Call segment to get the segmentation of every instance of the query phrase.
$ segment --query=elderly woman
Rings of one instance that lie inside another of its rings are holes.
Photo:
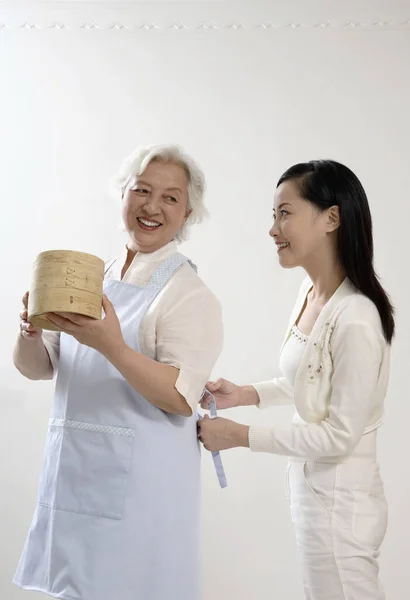
[[[100,322],[77,315],[47,315],[62,333],[42,332],[27,322],[27,293],[14,355],[15,366],[29,379],[51,379],[58,369],[54,401],[36,510],[14,581],[18,586],[68,600],[196,600],[200,598],[199,508],[200,504],[200,457],[196,428],[198,399],[222,348],[222,322],[220,305],[186,257],[178,253],[176,242],[184,237],[190,225],[201,220],[206,210],[203,205],[204,177],[196,163],[177,146],[160,146],[140,149],[124,162],[119,179],[122,192],[122,215],[129,242],[119,257],[107,264],[103,305],[105,316]]]

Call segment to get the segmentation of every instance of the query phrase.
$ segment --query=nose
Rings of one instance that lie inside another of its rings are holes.
[[[275,221],[269,231],[269,234],[273,239],[278,236],[279,230],[277,221]]]
[[[151,193],[146,199],[146,201],[143,208],[147,213],[148,214],[152,216],[158,214],[160,211],[160,206],[161,198],[159,194],[157,194]]]

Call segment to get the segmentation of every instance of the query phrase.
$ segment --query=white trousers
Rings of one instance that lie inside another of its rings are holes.
[[[378,565],[379,549],[385,535],[387,524],[387,505],[376,459],[375,432],[363,438],[353,455],[339,462],[328,462],[305,460],[292,460],[287,467],[287,489],[298,549],[302,560],[305,600],[384,600],[385,596],[378,577]]]

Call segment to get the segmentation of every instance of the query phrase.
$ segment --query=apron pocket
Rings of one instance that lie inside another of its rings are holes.
[[[45,461],[39,487],[39,504],[59,510],[82,514],[120,520],[122,516],[130,469],[133,443],[135,433],[134,429],[59,419],[51,419],[46,447]]]

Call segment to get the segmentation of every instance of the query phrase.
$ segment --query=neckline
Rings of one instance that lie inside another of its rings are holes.
[[[324,315],[327,317],[333,307],[337,304],[339,297],[343,296],[345,290],[348,289],[350,283],[347,277],[341,282],[332,295],[327,301],[323,307],[314,323],[311,331],[307,338],[311,338],[316,331],[320,329],[322,324],[324,320]],[[294,325],[298,324],[303,313],[307,305],[307,300],[308,296],[313,288],[313,284],[309,279],[310,283],[307,291],[304,296],[303,303],[301,307]],[[303,335],[307,335],[301,332],[299,332]]]
[[[296,324],[294,324],[291,329],[291,335],[293,335],[298,341],[302,343],[307,344],[309,337],[309,336],[300,331]]]
[[[123,277],[121,277],[122,271],[126,263],[128,253],[128,249],[127,245],[124,246],[122,254],[120,258],[120,281],[125,282],[126,283],[136,265],[141,264],[148,265],[161,262],[173,254],[178,252],[177,244],[172,240],[155,251],[149,253],[137,252],[134,256],[130,264],[124,273]]]
[[[315,339],[324,326],[326,321],[330,316],[333,310],[344,297],[350,294],[355,290],[349,279],[346,277],[325,305],[319,315],[309,335],[307,345],[309,350]],[[289,337],[291,330],[297,319],[300,315],[308,294],[313,286],[311,279],[307,277],[303,285],[304,289],[303,297],[299,297],[292,316],[292,320],[287,329],[286,334],[281,347],[281,352]]]

